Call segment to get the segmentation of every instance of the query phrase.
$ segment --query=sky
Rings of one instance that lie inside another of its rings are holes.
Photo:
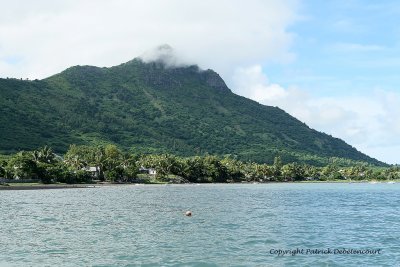
[[[339,0],[324,1],[314,0],[213,0],[194,1],[190,0],[85,0],[39,0],[35,1],[21,0],[8,1],[0,0],[2,11],[0,18],[0,77],[42,79],[75,65],[114,66],[139,56],[151,58],[155,47],[168,43],[174,50],[174,64],[197,64],[204,69],[215,69],[234,92],[267,105],[278,106],[313,128],[344,140],[362,152],[388,163],[400,163],[400,76],[397,72],[400,65],[400,5],[397,1]]]

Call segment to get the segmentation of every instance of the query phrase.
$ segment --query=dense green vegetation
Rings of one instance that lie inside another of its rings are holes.
[[[361,153],[341,140],[316,131],[276,107],[266,106],[232,93],[218,74],[211,70],[201,71],[195,66],[175,68],[167,68],[161,63],[143,63],[139,58],[121,65],[109,68],[102,68],[87,66],[79,66],[70,68],[61,73],[43,80],[28,81],[13,79],[0,79],[0,126],[0,152],[8,154],[23,150],[32,150],[40,146],[49,145],[58,153],[65,153],[71,143],[82,145],[99,145],[111,143],[121,146],[125,150],[133,149],[137,152],[154,154],[169,153],[184,157],[211,154],[223,157],[228,154],[240,160],[272,164],[275,157],[279,155],[284,163],[299,162],[319,166],[328,165],[333,157],[350,166],[358,162],[363,162],[383,166],[384,164]]]
[[[323,167],[319,167],[294,162],[294,163],[283,164],[280,157],[275,157],[273,164],[261,164],[253,162],[243,162],[231,157],[219,157],[211,155],[188,157],[180,157],[169,154],[136,154],[124,152],[115,145],[110,144],[103,146],[72,145],[63,157],[58,156],[47,146],[40,149],[28,152],[20,152],[0,161],[0,176],[11,180],[30,179],[37,179],[44,183],[91,183],[95,181],[120,182],[167,182],[180,183],[184,182],[203,183],[216,182],[220,183],[231,182],[261,182],[318,180],[322,181],[331,180],[387,180],[400,179],[400,167],[377,167],[368,165],[364,163],[357,164],[351,167],[343,167],[333,159],[330,164]],[[138,171],[148,168],[155,169],[156,175],[141,175]],[[91,169],[97,170],[93,173]]]

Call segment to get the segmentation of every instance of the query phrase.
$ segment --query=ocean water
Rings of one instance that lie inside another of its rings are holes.
[[[0,191],[0,266],[400,266],[400,184],[353,184],[320,183],[316,184],[176,185],[137,185],[78,189],[19,191]],[[194,212],[192,217],[183,216],[186,209]],[[286,251],[286,255],[278,255],[279,250]],[[358,254],[367,250],[373,254]]]

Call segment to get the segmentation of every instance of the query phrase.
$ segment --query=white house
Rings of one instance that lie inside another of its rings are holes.
[[[142,166],[139,168],[139,172],[141,173],[145,173],[151,175],[156,175],[157,172],[156,171],[154,168],[146,168]]]
[[[86,166],[88,167],[84,167],[83,170],[84,170],[91,173],[92,177],[97,178],[99,177],[100,173],[100,167],[98,166]]]

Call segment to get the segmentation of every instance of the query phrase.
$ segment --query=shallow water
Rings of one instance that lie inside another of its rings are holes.
[[[191,185],[144,185],[95,188],[22,191],[0,191],[0,266],[307,266],[397,266],[400,262],[400,184],[322,184]],[[381,254],[369,255],[340,255],[336,254],[281,256],[271,254],[271,250],[304,249],[382,249]],[[186,209],[194,212],[192,217],[183,216]]]

